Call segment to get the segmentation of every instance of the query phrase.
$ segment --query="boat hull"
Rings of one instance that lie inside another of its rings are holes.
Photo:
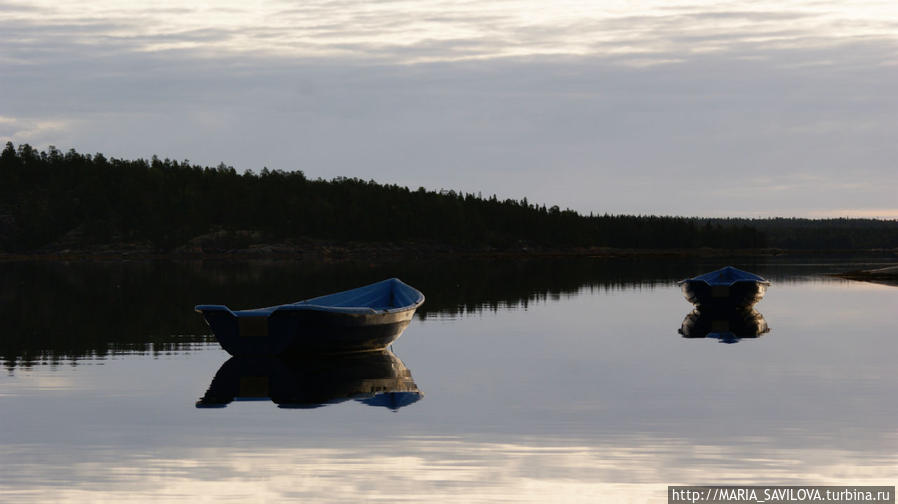
[[[373,351],[384,349],[398,338],[410,323],[416,310],[424,301],[424,294],[394,278],[372,284],[294,303],[247,310],[232,311],[225,305],[196,305],[195,310],[201,313],[225,351],[235,356],[287,355],[315,355]]]
[[[728,285],[711,285],[704,281],[686,280],[681,283],[681,287],[684,297],[690,302],[698,307],[718,309],[739,308],[746,309],[752,307],[764,297],[768,286],[767,282],[747,281],[738,281]]]
[[[312,310],[279,310],[266,317],[237,317],[225,311],[203,313],[223,349],[232,355],[274,355],[333,354],[382,350],[398,339],[412,320],[415,308],[400,312],[364,314],[340,313]]]

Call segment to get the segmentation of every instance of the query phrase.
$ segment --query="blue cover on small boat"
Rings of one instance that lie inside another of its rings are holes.
[[[369,398],[357,399],[358,401],[371,406],[379,406],[388,408],[395,411],[402,407],[412,404],[420,400],[423,395],[419,392],[391,392],[381,393]]]
[[[198,311],[215,310],[227,310],[237,317],[267,317],[277,310],[310,310],[331,312],[360,314],[369,313],[391,313],[405,310],[422,304],[424,300],[424,294],[396,278],[392,278],[358,288],[313,298],[294,303],[254,309],[232,311],[224,305],[199,305],[194,308]]]
[[[701,281],[713,286],[731,285],[737,282],[744,281],[764,283],[769,285],[769,281],[755,274],[751,273],[729,266],[721,269],[698,276],[688,280],[684,280],[684,282],[695,281]]]

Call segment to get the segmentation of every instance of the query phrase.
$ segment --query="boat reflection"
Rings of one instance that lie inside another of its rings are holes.
[[[308,357],[244,356],[232,357],[221,366],[203,397],[195,405],[199,408],[222,408],[233,401],[270,400],[282,408],[308,409],[353,400],[372,406],[382,406],[394,411],[418,401],[423,397],[405,364],[389,350],[329,356]]]
[[[742,339],[751,338],[757,338],[770,330],[762,314],[753,308],[705,309],[696,308],[686,316],[678,332],[685,338],[717,338],[723,343],[736,343]]]

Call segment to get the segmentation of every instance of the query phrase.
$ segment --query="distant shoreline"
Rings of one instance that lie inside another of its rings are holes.
[[[95,261],[166,260],[219,260],[230,261],[253,260],[285,260],[319,262],[351,262],[364,261],[387,262],[395,260],[501,258],[514,259],[580,257],[613,258],[618,257],[764,257],[806,255],[819,256],[839,256],[850,255],[892,257],[898,258],[898,249],[820,249],[804,250],[768,248],[764,249],[729,249],[704,247],[694,248],[645,249],[602,247],[567,247],[553,248],[529,245],[504,248],[482,247],[467,248],[428,243],[403,243],[334,242],[319,240],[310,240],[300,243],[261,243],[233,249],[182,247],[169,251],[159,251],[141,244],[112,244],[90,247],[14,253],[0,252],[0,261]]]
[[[898,265],[869,270],[861,270],[851,271],[834,275],[835,277],[853,280],[864,281],[889,285],[898,286]]]

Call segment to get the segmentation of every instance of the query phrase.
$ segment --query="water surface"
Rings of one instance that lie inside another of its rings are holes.
[[[580,259],[525,261],[492,260],[394,265],[309,265],[298,263],[14,263],[0,264],[3,328],[0,349],[6,372],[0,381],[0,500],[14,502],[65,501],[263,501],[350,502],[385,500],[416,502],[659,502],[670,484],[893,484],[898,473],[898,419],[895,318],[898,288],[835,279],[824,274],[881,262],[876,259],[818,260],[768,260]],[[348,383],[383,373],[388,360],[342,365],[356,375],[312,376],[308,364],[283,368],[294,393],[309,400],[289,408],[267,397],[229,401],[222,408],[196,408],[229,360],[191,308],[199,302],[245,307],[282,303],[391,276],[397,276],[425,292],[427,303],[391,351],[422,397],[407,404],[345,397]],[[674,282],[728,263],[752,270],[775,282],[757,309],[772,330],[757,337],[726,343],[714,338],[688,339],[677,333],[690,310]]]

